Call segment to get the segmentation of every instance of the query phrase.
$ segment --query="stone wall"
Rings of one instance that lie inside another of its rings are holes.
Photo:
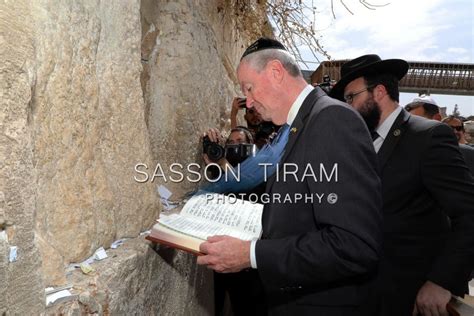
[[[34,139],[35,169],[37,173],[36,198],[37,232],[48,247],[41,247],[44,256],[55,259],[47,259],[44,266],[58,270],[58,266],[82,260],[93,253],[100,246],[108,247],[115,239],[122,237],[135,237],[142,231],[146,230],[157,216],[159,210],[153,188],[150,184],[140,184],[133,181],[134,171],[133,166],[138,162],[150,162],[149,138],[144,121],[144,104],[139,80],[142,67],[140,61],[140,3],[135,1],[118,1],[111,5],[106,1],[66,1],[59,3],[52,1],[45,1],[37,4],[42,14],[36,17],[37,34],[35,39],[36,55],[34,91],[32,98],[32,116],[31,127]]]
[[[0,10],[0,82],[1,97],[0,116],[0,315],[36,315],[44,310],[44,292],[43,277],[41,271],[41,260],[35,238],[36,189],[37,175],[35,168],[33,132],[31,128],[32,110],[32,98],[34,82],[33,73],[35,55],[34,42],[35,26],[24,21],[31,21],[33,17],[27,1],[2,2]],[[9,262],[10,247],[18,247],[18,261],[11,263]]]
[[[189,183],[171,184],[160,179],[154,183],[138,183],[133,180],[135,163],[145,163],[152,169],[158,162],[165,168],[174,161],[183,164],[200,161],[199,133],[210,127],[227,128],[231,100],[238,88],[234,70],[246,45],[268,28],[264,14],[264,1],[186,1],[118,0],[46,1],[7,0],[0,3],[0,84],[1,88],[0,133],[0,314],[17,315],[94,313],[105,314],[156,314],[165,315],[212,314],[212,273],[196,266],[194,256],[171,250],[155,252],[138,234],[152,226],[160,211],[156,184],[163,183],[178,196],[196,186]],[[92,276],[82,274],[77,270],[67,274],[65,269],[70,263],[83,261],[99,247],[109,248],[112,241],[125,237],[132,238],[121,249],[108,250],[109,258],[95,265],[96,273]],[[71,284],[78,298],[72,302],[44,309],[44,287]],[[13,245],[19,250],[17,260],[9,263],[8,256]]]
[[[147,108],[147,122],[151,137],[151,148],[155,162],[161,164],[166,171],[171,163],[178,162],[184,165],[200,160],[201,147],[198,141],[203,132],[212,127],[229,128],[230,103],[239,89],[235,70],[241,55],[251,40],[257,38],[265,28],[264,2],[256,1],[162,1],[142,0],[142,33],[144,37],[142,45],[142,55],[144,67],[142,82]],[[176,185],[168,180],[167,184],[178,196],[193,188],[192,183],[181,183]]]

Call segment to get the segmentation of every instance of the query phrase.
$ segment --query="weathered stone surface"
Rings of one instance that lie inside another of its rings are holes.
[[[24,22],[33,18],[27,1],[3,1],[0,5],[0,77],[0,188],[0,222],[9,222],[8,237],[0,238],[0,315],[38,315],[44,310],[44,289],[40,272],[41,260],[35,240],[34,230],[35,218],[35,194],[37,174],[34,168],[34,145],[32,141],[32,131],[30,127],[32,87],[31,65],[34,59],[33,34],[35,30],[33,25]],[[9,249],[15,245],[18,249],[17,261],[10,263],[8,259]],[[5,235],[5,225],[1,226],[0,233]]]
[[[107,247],[116,239],[122,237],[135,237],[156,219],[158,210],[156,194],[150,184],[141,184],[134,181],[134,164],[149,160],[149,140],[144,117],[144,106],[140,82],[140,1],[116,1],[113,5],[99,1],[67,1],[59,2],[43,1],[37,3],[36,25],[40,31],[35,36],[36,56],[36,79],[34,85],[32,124],[34,134],[35,168],[38,176],[36,205],[38,234],[50,245],[47,252],[57,251],[57,255],[45,257],[45,266],[58,267],[58,258],[62,258],[63,264],[83,260],[101,246]],[[62,280],[48,273],[46,284],[60,284]]]
[[[142,79],[147,110],[149,111],[148,121],[154,164],[160,163],[166,171],[172,163],[179,163],[185,166],[196,161],[200,162],[202,149],[199,142],[203,132],[212,127],[228,128],[230,123],[229,118],[231,100],[240,89],[237,82],[235,69],[246,46],[260,34],[265,18],[262,4],[258,5],[256,1],[163,1],[143,0],[141,9],[143,40],[142,57],[145,61]],[[195,184],[188,182],[174,184],[168,180],[167,184],[178,196],[186,191],[194,188]],[[245,16],[245,23],[252,23],[256,25],[245,25],[240,19]]]
[[[41,256],[45,260],[42,260],[42,272],[45,277],[45,280],[50,286],[55,285],[62,285],[66,284],[66,277],[64,271],[64,266],[65,264],[63,258],[57,250],[55,249],[40,236],[42,235],[36,235],[36,239]]]
[[[75,285],[72,291],[79,296],[76,302],[69,302],[48,308],[47,315],[67,314],[72,315],[79,309],[80,314],[121,315],[213,315],[213,294],[212,273],[205,268],[197,267],[195,256],[170,249],[160,249],[156,251],[142,238],[137,238],[125,242],[122,246],[116,249],[107,250],[108,258],[92,264],[96,272],[92,275],[84,275],[78,268],[68,278],[68,282]]]
[[[121,237],[135,237],[153,223],[159,212],[156,183],[136,183],[134,164],[145,163],[152,168],[159,162],[165,167],[174,162],[185,164],[201,160],[199,134],[209,127],[227,127],[231,100],[237,91],[235,67],[245,46],[261,32],[256,29],[265,20],[261,1],[183,1],[119,0],[47,1],[3,0],[0,4],[0,166],[0,234],[8,221],[7,238],[0,240],[0,315],[39,315],[45,311],[44,287],[72,282],[80,295],[77,300],[49,308],[47,313],[69,315],[91,314],[212,315],[212,279],[209,271],[197,267],[193,256],[169,250],[157,254],[141,239],[129,242],[134,245],[113,252],[114,257],[97,264],[97,275],[91,278],[76,272],[67,279],[64,268],[71,262],[81,262],[101,246],[108,248],[111,242]],[[168,185],[178,195],[195,187],[190,183]],[[8,263],[9,246],[18,246],[18,261]]]
[[[34,48],[32,44],[34,26],[23,22],[32,19],[28,1],[5,1],[1,4],[0,13],[0,30],[9,30],[0,34],[0,61],[0,89],[1,93],[0,120],[0,222],[4,223],[8,222],[12,225],[8,229],[8,239],[2,226],[0,234],[4,234],[0,241],[0,314],[15,315],[28,315],[41,313],[44,309],[44,288],[40,271],[41,261],[35,239],[34,227],[35,223],[35,190],[36,174],[33,157],[32,131],[29,125],[29,120],[31,116],[31,94],[32,78],[30,69],[34,56]],[[15,245],[18,249],[17,262],[9,262],[8,257],[9,249]]]

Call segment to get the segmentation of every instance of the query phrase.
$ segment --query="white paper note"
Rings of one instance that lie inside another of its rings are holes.
[[[9,262],[11,263],[16,261],[17,259],[17,254],[18,256],[17,250],[18,250],[17,246],[10,246],[9,258]]]
[[[172,192],[165,187],[166,186],[160,185],[159,185],[157,190],[161,198],[168,200],[171,197],[172,193]]]
[[[103,247],[101,247],[97,249],[94,255],[94,259],[98,261],[102,260],[108,257],[106,253],[106,252]]]
[[[71,296],[73,294],[68,290],[63,290],[46,296],[46,305],[52,304],[53,303],[59,299],[65,297]]]

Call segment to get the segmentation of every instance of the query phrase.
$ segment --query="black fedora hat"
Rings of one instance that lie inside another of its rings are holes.
[[[343,96],[345,87],[352,81],[364,75],[375,73],[389,73],[395,75],[399,80],[403,78],[407,72],[409,67],[408,63],[404,60],[398,59],[392,59],[382,60],[378,55],[372,54],[361,56],[342,65],[341,70],[341,78],[331,90],[330,96],[338,99],[344,101]]]

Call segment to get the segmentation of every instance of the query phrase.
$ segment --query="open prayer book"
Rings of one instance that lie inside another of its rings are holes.
[[[262,231],[261,221],[263,205],[229,197],[221,194],[211,193],[201,193],[193,196],[184,206],[179,214],[174,213],[169,215],[161,214],[157,222],[153,227],[150,234],[145,238],[152,241],[163,244],[195,254],[200,256],[199,248],[200,244],[205,241],[208,237],[216,235],[226,235],[245,240],[259,239]]]

